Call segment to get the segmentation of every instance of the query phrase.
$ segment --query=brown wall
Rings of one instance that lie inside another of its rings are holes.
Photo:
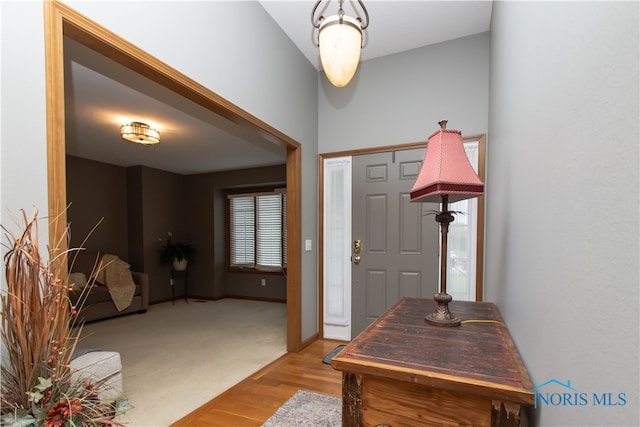
[[[190,175],[188,179],[190,189],[191,217],[191,222],[201,227],[193,230],[192,237],[198,246],[198,264],[195,274],[198,279],[193,287],[192,295],[206,297],[237,296],[286,301],[286,278],[281,275],[240,273],[231,275],[227,271],[226,234],[226,222],[227,190],[250,187],[286,185],[286,165],[275,166],[206,174]],[[266,279],[266,286],[261,286],[261,278]],[[212,235],[217,237],[211,240]]]
[[[66,161],[67,186],[68,220],[71,226],[71,235],[70,248],[84,247],[88,251],[116,254],[123,259],[128,259],[128,219],[126,173],[124,168],[68,155]],[[103,219],[93,233],[88,233]],[[83,246],[83,240],[88,237],[86,242]]]
[[[169,265],[162,264],[159,259],[159,250],[170,232],[173,240],[192,244],[188,232],[188,223],[186,219],[189,209],[186,203],[186,196],[189,190],[186,184],[186,177],[181,175],[146,167],[136,166],[141,169],[140,174],[141,181],[139,198],[142,200],[141,217],[144,269],[149,274],[151,286],[150,302],[168,301],[172,296],[172,288],[169,282],[171,269]],[[176,296],[184,295],[185,285],[181,282],[174,285]]]
[[[67,198],[72,204],[68,217],[72,225],[72,247],[77,247],[90,228],[104,215],[104,221],[85,246],[89,250],[113,253],[128,261],[134,270],[148,272],[150,280],[150,303],[168,301],[172,296],[172,288],[169,283],[170,269],[159,261],[158,251],[169,231],[173,238],[196,245],[195,259],[189,265],[188,296],[195,298],[212,299],[233,296],[286,301],[286,279],[281,275],[228,274],[226,267],[226,192],[227,188],[252,187],[286,183],[286,165],[185,176],[142,166],[125,168],[70,156],[67,156]],[[174,284],[176,297],[184,297],[184,275],[178,275]],[[266,286],[260,284],[264,277]]]

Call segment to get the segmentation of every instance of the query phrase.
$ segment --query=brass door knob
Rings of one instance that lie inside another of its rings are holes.
[[[361,260],[361,257],[359,256],[353,256],[352,258],[352,262],[355,264],[359,264]]]

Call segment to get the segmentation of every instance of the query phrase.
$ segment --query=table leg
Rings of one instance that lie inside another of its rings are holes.
[[[343,375],[342,391],[343,397],[343,404],[342,427],[358,427],[362,426],[362,379],[361,375],[344,372]]]
[[[521,419],[521,405],[515,403],[496,400],[492,400],[492,404],[491,423],[492,427],[519,427]]]

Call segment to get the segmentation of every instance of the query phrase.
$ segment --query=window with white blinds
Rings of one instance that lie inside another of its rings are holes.
[[[255,209],[253,197],[232,197],[230,201],[230,243],[231,265],[238,267],[253,267],[255,263]]]
[[[238,268],[252,268],[264,270],[286,268],[286,194],[279,192],[267,192],[265,193],[239,194],[229,196],[230,226],[230,266]]]

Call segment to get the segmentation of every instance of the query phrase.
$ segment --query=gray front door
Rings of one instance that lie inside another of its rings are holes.
[[[352,241],[360,241],[360,252],[352,250],[352,323],[351,334],[353,338],[395,303],[399,298],[407,296],[431,298],[438,290],[438,276],[439,230],[434,216],[427,213],[439,209],[439,205],[434,203],[410,203],[409,193],[419,171],[425,152],[425,148],[353,156],[352,183]]]

